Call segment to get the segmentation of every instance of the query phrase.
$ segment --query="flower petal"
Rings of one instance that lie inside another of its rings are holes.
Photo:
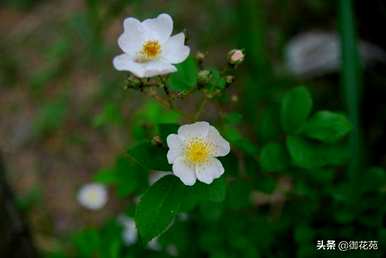
[[[189,139],[194,137],[198,137],[203,138],[207,137],[209,129],[209,123],[204,121],[200,121],[202,122],[196,122],[191,124],[183,125],[178,129],[178,136],[179,136],[184,140]]]
[[[177,158],[174,163],[172,169],[174,174],[178,177],[179,177],[182,182],[186,185],[190,186],[194,185],[196,181],[196,177],[195,172],[193,167],[187,165],[183,158],[181,157],[179,158]]]
[[[167,41],[171,34],[173,30],[173,21],[169,14],[161,14],[157,17],[152,19],[146,19],[146,20],[142,22],[142,24],[148,32],[148,33],[154,35],[152,36],[156,38],[149,38],[154,40],[156,39],[160,41],[160,43],[163,43]]]
[[[130,17],[124,20],[124,31],[120,36],[118,39],[118,44],[121,49],[126,53],[132,56],[134,56],[141,48],[145,39],[145,30],[141,22],[134,18]]]
[[[162,51],[164,58],[168,60],[170,63],[175,64],[183,62],[189,55],[190,53],[190,49],[189,47],[184,45],[185,41],[185,37],[184,33],[179,33],[170,38],[169,39],[165,44],[165,45]]]
[[[115,57],[113,60],[113,65],[117,70],[122,71],[128,71],[132,72],[135,76],[140,77],[144,77],[145,73],[144,65],[134,62],[130,56],[130,55],[125,53]]]
[[[230,151],[230,146],[229,142],[224,139],[220,134],[216,128],[212,126],[210,126],[208,136],[208,141],[210,141],[214,147],[213,152],[213,156],[218,157],[222,157],[227,155]]]
[[[163,60],[158,59],[153,61],[152,61],[143,64],[145,69],[144,76],[142,77],[153,77],[159,75],[163,75],[176,72],[177,70],[178,69],[174,66],[168,63],[163,61]]]
[[[198,180],[202,182],[207,184],[211,184],[212,183],[214,179],[218,178],[224,173],[224,169],[221,163],[218,159],[214,158],[212,158],[204,165],[196,166],[196,175]]]
[[[169,164],[173,164],[175,160],[179,157],[183,155],[183,150],[184,146],[182,140],[175,134],[170,134],[167,138],[167,144],[169,148],[169,150],[167,154],[167,157]]]

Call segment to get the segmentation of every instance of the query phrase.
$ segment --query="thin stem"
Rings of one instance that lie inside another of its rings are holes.
[[[207,102],[207,99],[205,95],[204,97],[201,101],[197,110],[194,116],[194,120],[197,121],[198,121],[205,106]]]
[[[339,3],[341,50],[342,54],[342,63],[341,84],[343,91],[348,115],[353,127],[350,140],[351,146],[351,161],[349,165],[349,173],[352,180],[352,192],[356,193],[363,160],[361,148],[360,115],[359,117],[360,103],[360,90],[361,86],[362,72],[358,51],[353,11],[352,0],[340,0]]]

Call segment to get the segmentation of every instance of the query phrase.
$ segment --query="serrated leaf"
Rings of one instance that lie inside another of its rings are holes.
[[[188,57],[183,63],[176,65],[178,71],[172,74],[171,74],[169,78],[167,83],[170,89],[170,90],[177,91],[184,91],[189,90],[196,86],[197,82],[198,67],[196,62],[192,57]]]
[[[288,164],[288,159],[287,154],[285,149],[282,145],[275,143],[271,143],[266,145],[265,145],[262,150],[260,156],[260,164],[263,170],[266,171],[281,171],[287,168]]]
[[[303,125],[310,113],[312,109],[312,99],[310,94],[308,90],[304,87],[297,87],[288,92],[284,97],[282,101],[280,117],[283,130],[288,133],[294,133]]]
[[[158,181],[147,190],[141,198],[136,210],[135,219],[142,240],[146,243],[166,230],[167,228],[172,222],[179,210],[184,197],[184,188],[179,179],[174,176],[165,176]]]
[[[314,115],[306,122],[301,130],[301,133],[307,136],[307,137],[329,143],[334,143],[341,139],[348,134],[351,130],[351,124],[348,120],[344,115],[328,111],[320,111]]]

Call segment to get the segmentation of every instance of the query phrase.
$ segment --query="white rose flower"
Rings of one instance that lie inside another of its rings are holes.
[[[157,17],[152,19],[147,19],[142,22],[134,18],[130,17],[124,20],[124,31],[118,39],[118,44],[124,53],[114,58],[113,63],[114,67],[120,71],[129,71],[139,78],[150,77],[176,72],[177,70],[173,64],[177,64],[182,62],[189,56],[190,48],[184,45],[185,41],[185,37],[184,33],[177,34],[171,37],[173,29],[173,21],[169,14],[161,14]]]
[[[81,188],[78,193],[77,198],[80,204],[84,207],[93,210],[97,210],[102,208],[107,202],[108,197],[107,194],[107,190],[104,185],[96,183],[91,183],[83,186]]]
[[[194,185],[197,179],[202,182],[208,184],[212,183],[214,179],[218,178],[224,173],[224,169],[220,161],[216,157],[226,156],[230,151],[230,145],[219,133],[216,128],[215,128],[206,122],[196,122],[196,123],[184,125],[179,128],[177,134],[170,134],[167,138],[167,142],[169,149],[167,156],[169,164],[173,164],[172,171],[186,185]]]

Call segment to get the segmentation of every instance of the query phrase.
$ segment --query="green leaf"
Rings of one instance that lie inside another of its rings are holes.
[[[185,187],[185,194],[184,201],[181,207],[181,210],[188,211],[195,207],[197,204],[210,201],[213,202],[220,202],[224,201],[226,194],[226,186],[224,177],[220,177],[222,178],[217,179],[211,184],[205,184],[201,182],[196,182],[193,186]]]
[[[268,171],[281,171],[287,168],[288,164],[288,159],[287,154],[285,149],[282,145],[275,143],[271,143],[266,145],[265,145],[262,150],[260,156],[260,163],[263,170]]]
[[[230,190],[227,195],[227,205],[232,209],[239,209],[248,207],[250,204],[250,196],[251,192],[254,187],[251,182],[244,182],[246,181],[239,178],[234,178],[236,179],[229,182],[229,186]]]
[[[188,57],[183,63],[176,65],[178,71],[172,74],[171,74],[167,83],[170,89],[174,91],[184,91],[192,89],[197,83],[198,66],[196,62],[192,57]]]
[[[122,113],[118,104],[116,103],[107,103],[103,108],[103,109],[99,114],[94,117],[93,122],[93,123],[95,127],[99,127],[110,124],[117,124],[122,123],[124,119]]]
[[[224,118],[225,123],[231,125],[237,125],[241,122],[243,117],[241,113],[235,112],[230,112],[226,114]]]
[[[209,82],[207,86],[208,90],[213,92],[217,90],[223,90],[226,84],[225,79],[222,77],[220,72],[216,69],[211,69],[210,72],[210,78]]]
[[[136,210],[135,219],[141,238],[146,243],[166,230],[179,210],[184,197],[184,189],[183,185],[177,177],[173,176],[165,176],[158,181],[147,190],[141,198]]]
[[[327,165],[341,165],[347,161],[349,156],[346,148],[340,146],[332,145],[326,145],[314,143],[309,142],[299,137],[289,136],[287,139],[287,148],[294,164],[299,167],[308,169],[317,168]]]
[[[38,136],[46,133],[50,133],[54,131],[62,126],[64,122],[64,120],[68,114],[68,99],[65,97],[61,97],[53,101],[45,104],[44,104],[39,111],[36,119],[33,125],[33,133]]]
[[[324,164],[323,160],[318,157],[316,151],[313,147],[313,146],[307,143],[302,139],[297,137],[291,136],[290,135],[287,139],[287,148],[292,159],[295,165],[304,168],[313,168],[322,166]]]
[[[159,124],[157,125],[158,129],[159,136],[160,136],[162,141],[166,144],[166,140],[168,135],[171,134],[176,134],[178,129],[180,125],[172,123],[162,123],[164,124]]]
[[[310,113],[312,109],[312,99],[310,94],[308,90],[304,87],[298,87],[293,89],[287,93],[284,97],[282,101],[280,117],[281,121],[281,125],[285,132],[291,133],[295,133],[303,124],[306,120]]]
[[[310,138],[318,140],[329,143],[334,143],[341,139],[348,134],[351,130],[351,125],[347,118],[344,115],[335,113],[328,111],[320,111],[314,115],[306,122],[300,132]]]
[[[128,157],[121,154],[116,160],[114,168],[114,172],[116,179],[116,183],[115,181],[118,196],[124,197],[134,192],[143,190],[147,185],[147,180],[148,172],[141,166],[136,162]]]
[[[72,241],[77,248],[82,257],[89,257],[97,250],[101,243],[100,235],[99,235],[97,230],[92,228],[90,228],[82,231],[78,232],[72,236]]]
[[[170,171],[171,168],[167,161],[166,154],[167,156],[167,149],[162,146],[155,145],[149,142],[143,142],[129,149],[128,152],[129,156],[133,158],[136,161],[142,166],[150,170],[166,171]]]
[[[225,126],[224,129],[223,133],[226,139],[230,141],[231,145],[232,145],[242,150],[251,156],[255,156],[259,153],[258,152],[257,148],[254,143],[250,141],[247,137],[244,137],[236,127],[232,126]]]
[[[107,184],[115,183],[117,180],[116,175],[114,169],[104,168],[106,169],[100,169],[96,174],[94,177],[94,179],[95,181],[100,183]]]

